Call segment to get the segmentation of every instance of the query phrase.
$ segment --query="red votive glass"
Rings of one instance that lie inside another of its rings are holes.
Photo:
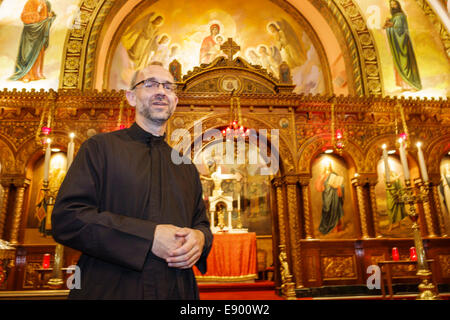
[[[392,250],[392,259],[395,261],[399,261],[399,252],[397,247],[393,247]]]
[[[416,249],[415,247],[411,247],[410,250],[410,260],[413,261],[417,261],[417,256]]]
[[[50,266],[50,254],[46,253],[48,254],[44,254],[43,258],[42,267],[44,269],[48,269]]]

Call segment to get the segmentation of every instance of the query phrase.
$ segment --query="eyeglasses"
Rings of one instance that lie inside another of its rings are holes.
[[[162,85],[164,89],[171,92],[175,91],[176,87],[176,85],[175,83],[167,82],[159,82],[153,79],[145,79],[135,84],[131,89],[132,90],[134,90],[138,85],[143,84],[143,88],[155,90],[159,88],[160,85]]]

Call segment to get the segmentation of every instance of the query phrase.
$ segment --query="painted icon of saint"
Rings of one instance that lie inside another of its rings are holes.
[[[342,218],[344,215],[343,205],[344,197],[344,185],[343,180],[345,179],[332,170],[332,166],[330,161],[324,168],[322,173],[316,181],[315,187],[318,192],[322,192],[322,212],[321,221],[319,226],[319,230],[324,236],[336,228],[336,231],[342,231]]]
[[[389,219],[390,225],[388,231],[392,231],[393,228],[397,228],[400,226],[400,222],[406,217],[406,213],[404,203],[401,203],[395,200],[394,193],[402,189],[402,187],[399,175],[396,172],[392,171],[390,175],[390,179],[392,187],[393,187],[393,191],[388,190],[387,193],[386,204],[387,202],[387,212]]]
[[[444,205],[446,213],[450,218],[450,164],[446,164],[444,167],[443,173],[441,175],[441,182],[439,186],[440,195]]]
[[[13,75],[8,79],[16,81],[20,80],[24,82],[28,82],[42,79],[46,79],[43,72],[45,50],[48,49],[50,28],[56,17],[55,13],[51,9],[51,5],[49,1],[39,0],[28,0],[25,4],[21,15],[21,19],[24,24],[23,30],[21,35],[19,48],[15,66],[15,70]]]
[[[135,70],[143,68],[148,64],[150,57],[156,50],[158,48],[159,30],[164,22],[163,16],[153,13],[139,20],[133,25],[127,28],[122,37],[121,42],[134,66]]]
[[[210,35],[204,38],[201,45],[200,52],[200,64],[208,64],[212,62],[216,56],[217,55],[216,48],[217,43],[216,41],[216,37],[220,32],[220,25],[215,23],[210,26]]]
[[[394,68],[396,85],[402,88],[402,90],[421,90],[422,86],[417,63],[411,39],[406,15],[402,9],[398,0],[391,0],[390,3],[391,18],[387,19],[383,27],[386,31],[389,44],[394,63]]]

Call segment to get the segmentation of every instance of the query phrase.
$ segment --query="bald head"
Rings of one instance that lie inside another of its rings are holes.
[[[162,63],[158,62],[152,62],[151,64],[139,70],[136,70],[133,74],[130,84],[130,88],[132,88],[138,83],[143,80],[153,77],[154,74],[164,74],[171,79],[170,82],[174,82],[173,76],[172,75],[168,70],[163,67]]]

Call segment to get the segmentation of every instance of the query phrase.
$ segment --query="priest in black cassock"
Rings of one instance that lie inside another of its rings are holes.
[[[135,123],[128,129],[95,135],[83,143],[67,174],[58,194],[52,216],[52,235],[57,242],[83,252],[78,262],[81,273],[81,289],[71,289],[69,298],[76,299],[199,299],[198,287],[192,269],[195,264],[202,273],[206,273],[206,259],[211,247],[213,238],[202,197],[202,189],[197,168],[191,163],[175,164],[171,158],[172,149],[165,141],[165,132],[167,121],[174,112],[178,101],[172,75],[160,65],[153,64],[135,73],[130,90],[126,92],[127,101],[137,109]]]

